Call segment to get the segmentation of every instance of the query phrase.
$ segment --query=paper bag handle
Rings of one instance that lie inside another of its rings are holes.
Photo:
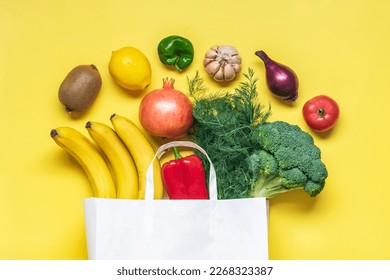
[[[215,169],[210,159],[205,150],[198,145],[192,142],[188,141],[173,141],[168,143],[161,145],[156,152],[154,157],[148,168],[146,175],[146,183],[145,196],[145,200],[154,200],[154,190],[153,167],[153,163],[156,158],[159,160],[165,152],[169,149],[173,147],[187,147],[196,149],[204,154],[207,158],[210,164],[209,185],[209,200],[218,200],[217,189],[217,185],[216,174]]]

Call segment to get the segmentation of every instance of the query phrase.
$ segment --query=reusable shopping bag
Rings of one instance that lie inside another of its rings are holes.
[[[265,198],[223,199],[218,201],[217,190],[217,182],[214,166],[204,150],[193,142],[183,141],[173,141],[161,146],[154,157],[160,159],[165,152],[174,146],[194,148],[205,154],[210,163],[209,186],[209,200],[172,200],[166,199],[154,200],[153,167],[152,162],[147,172],[147,182],[144,200],[88,198],[84,200],[84,204],[88,254],[89,259],[122,260],[141,260],[152,259],[156,260],[171,259],[181,260],[198,259],[210,260],[215,259],[268,259],[268,215],[267,202]]]

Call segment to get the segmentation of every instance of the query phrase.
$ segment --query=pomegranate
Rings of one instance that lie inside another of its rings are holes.
[[[192,111],[193,107],[191,102],[185,94],[179,91],[174,89],[174,79],[165,78],[163,81],[163,85],[162,89],[157,89],[152,91],[145,95],[141,102],[139,110],[139,119],[141,124],[146,131],[152,135],[161,137],[174,139],[185,135],[190,128],[193,122],[193,118]]]

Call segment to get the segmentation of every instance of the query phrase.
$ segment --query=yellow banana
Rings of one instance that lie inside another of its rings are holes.
[[[110,119],[116,132],[125,144],[131,153],[135,162],[137,168],[139,181],[139,199],[144,199],[145,195],[146,179],[146,174],[148,167],[152,160],[155,153],[153,148],[146,137],[138,127],[130,119],[114,114]],[[163,194],[163,185],[161,175],[161,168],[157,159],[153,162],[154,172],[154,199],[161,199]]]
[[[108,159],[112,169],[116,188],[117,198],[132,199],[138,199],[138,175],[135,163],[128,149],[113,129],[107,125],[99,122],[87,122],[86,127],[87,130],[92,139],[96,142]]]
[[[81,165],[87,176],[91,184],[95,197],[104,198],[115,198],[116,194],[114,182],[108,166],[104,159],[97,149],[90,140],[77,130],[70,127],[61,127],[51,130],[51,136],[55,142],[77,160],[77,162]]]

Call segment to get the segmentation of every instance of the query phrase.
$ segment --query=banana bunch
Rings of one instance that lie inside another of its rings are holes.
[[[115,114],[111,116],[110,120],[114,128],[100,122],[87,122],[85,126],[89,134],[93,141],[90,140],[79,131],[70,127],[59,127],[51,131],[51,137],[55,142],[77,160],[85,172],[90,182],[95,197],[104,198],[139,199],[144,199],[146,182],[146,171],[154,156],[154,149],[140,129],[129,119],[119,115]],[[163,194],[163,185],[161,177],[161,169],[158,160],[153,161],[154,173],[154,195],[155,199],[161,199]]]

